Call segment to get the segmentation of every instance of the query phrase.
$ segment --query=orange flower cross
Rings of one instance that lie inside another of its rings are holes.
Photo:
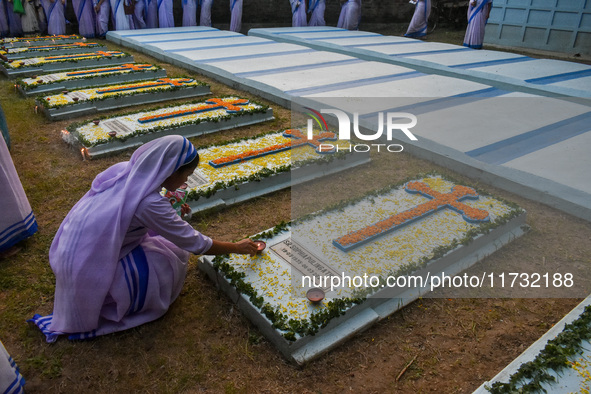
[[[212,160],[209,163],[212,167],[217,168],[250,160],[263,156],[280,152],[305,145],[309,145],[315,147],[317,153],[330,153],[334,152],[334,148],[331,150],[325,150],[320,148],[321,142],[325,140],[336,140],[336,134],[331,132],[325,132],[315,136],[311,139],[307,139],[305,135],[298,129],[290,129],[283,132],[283,137],[294,138],[294,139],[282,144],[278,144],[258,149],[248,151]]]
[[[106,73],[110,72],[123,71],[131,70],[129,71],[139,71],[147,69],[154,66],[150,64],[124,64],[120,66],[108,67],[97,69],[85,70],[69,72],[65,75],[69,76],[73,76],[95,74]]]
[[[430,188],[426,183],[417,181],[410,181],[405,186],[405,190],[410,193],[418,193],[426,197],[432,199],[431,200],[400,213],[391,216],[369,226],[355,231],[341,237],[333,241],[333,245],[346,252],[373,240],[382,235],[393,231],[407,224],[411,223],[442,209],[449,208],[461,214],[465,220],[472,223],[476,223],[489,221],[489,213],[485,210],[473,208],[461,202],[461,200],[468,199],[478,199],[479,195],[474,189],[466,186],[458,185],[454,186],[450,193],[440,193]]]
[[[211,111],[223,108],[229,113],[236,113],[242,111],[242,108],[238,105],[245,105],[249,103],[249,100],[243,99],[226,100],[217,98],[214,98],[206,100],[205,104],[198,104],[190,109],[173,111],[155,115],[146,116],[138,119],[138,122],[143,124],[155,121],[158,121],[170,118],[190,115],[195,113]]]
[[[102,94],[107,93],[111,93],[141,89],[161,87],[168,86],[183,86],[194,82],[194,80],[186,78],[180,79],[161,78],[155,81],[144,82],[140,83],[125,85],[116,87],[97,90],[97,93]]]

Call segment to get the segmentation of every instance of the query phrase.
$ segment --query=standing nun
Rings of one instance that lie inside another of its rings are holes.
[[[72,0],[73,7],[78,21],[79,29],[79,34],[84,37],[91,38],[95,37],[96,18],[96,14],[91,0]]]
[[[47,18],[47,31],[49,35],[64,35],[66,31],[65,20],[65,15],[64,15],[66,4],[66,0],[42,0],[42,4],[46,14]]]
[[[158,0],[147,0],[146,3],[147,5],[146,18],[145,20],[147,29],[148,28],[158,28]]]
[[[7,394],[19,394],[24,393],[25,380],[20,373],[17,365],[5,348],[0,340],[0,392]]]
[[[197,0],[181,0],[183,11],[182,26],[196,26]]]
[[[170,28],[175,26],[174,20],[173,9],[173,0],[158,0],[158,6],[159,28]]]
[[[292,27],[300,27],[307,26],[306,11],[305,0],[290,0],[291,9],[292,13]]]
[[[24,35],[34,35],[39,34],[40,30],[39,23],[37,17],[35,6],[35,0],[23,0],[23,6],[25,13],[21,15],[21,23]]]
[[[213,1],[214,0],[202,0],[201,3],[200,22],[200,26],[205,26],[210,27],[212,26],[211,15],[211,9]]]
[[[132,19],[131,15],[125,14],[124,4],[125,0],[110,0],[111,12],[113,24],[115,30],[129,30],[134,28]]]
[[[15,6],[11,0],[6,0],[6,12],[8,21],[9,29],[9,33],[10,37],[18,37],[23,35],[23,31],[21,23],[21,19],[19,14],[15,13],[13,7]]]
[[[137,0],[135,3],[133,18],[134,25],[136,29],[144,29],[148,26],[146,25],[147,11],[147,0]]]
[[[96,16],[96,33],[98,37],[104,37],[108,31],[109,20],[110,16],[110,4],[109,0],[98,0],[100,1],[93,0]]]
[[[236,32],[240,32],[241,28],[242,15],[243,5],[243,0],[230,0],[231,20],[230,26],[230,30]]]
[[[415,6],[415,10],[409,26],[405,35],[405,37],[414,38],[422,37],[426,36],[427,32],[427,24],[428,20],[431,10],[431,0],[418,0]]]
[[[0,135],[0,187],[2,191],[0,194],[0,205],[2,208],[2,215],[0,215],[0,256],[6,253],[10,254],[10,250],[14,248],[17,243],[33,235],[37,230],[37,224],[36,219],[19,178],[15,167],[8,149],[10,142],[6,121],[4,113],[0,107],[0,131],[2,131],[2,135]]]
[[[490,11],[492,7],[492,0],[471,0],[469,4],[468,13],[468,24],[464,40],[463,45],[475,49],[481,49],[484,40],[485,30],[485,26],[489,17]]]
[[[311,26],[324,26],[326,25],[324,17],[325,11],[325,0],[310,0],[308,13],[311,13],[310,19],[308,25]]]
[[[341,11],[337,25],[338,28],[343,28],[349,30],[358,30],[361,17],[361,0],[349,0],[342,6]]]
[[[8,37],[9,33],[9,27],[8,20],[6,12],[6,8],[7,0],[0,0],[0,36],[3,37]]]

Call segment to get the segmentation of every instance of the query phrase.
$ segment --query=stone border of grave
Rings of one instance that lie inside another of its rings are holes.
[[[271,320],[251,301],[252,297],[237,290],[235,278],[222,272],[219,263],[223,264],[223,258],[211,256],[203,256],[199,262],[199,268],[207,274],[213,282],[233,300],[241,310],[261,332],[280,352],[286,359],[299,365],[303,365],[336,347],[353,336],[428,293],[429,289],[426,284],[423,288],[401,289],[381,289],[360,302],[350,299],[342,301],[343,306],[347,308],[343,314],[334,312],[331,316],[336,316],[331,319],[314,334],[288,340],[283,332],[276,328]],[[412,275],[425,277],[442,275],[453,276],[465,270],[508,243],[524,234],[527,230],[525,210],[520,212],[502,224],[474,237],[469,244],[457,246],[438,258],[429,262],[427,266],[412,273]],[[253,239],[263,238],[269,247],[290,238],[289,226],[285,227],[278,226],[263,233],[270,236],[254,235]]]
[[[56,39],[60,43],[72,43],[80,41],[85,41],[86,38],[76,35],[59,35],[57,36],[43,36],[20,38],[7,38],[0,40],[0,45],[6,47],[19,47],[36,46],[47,45],[48,42],[56,43]],[[13,40],[15,41],[8,41]]]
[[[166,77],[167,75],[165,69],[160,68],[155,70],[135,70],[119,73],[115,73],[101,76],[85,77],[58,81],[54,83],[46,83],[34,88],[27,89],[23,88],[24,84],[19,80],[16,82],[17,88],[22,95],[29,97],[58,91],[80,89],[98,85],[110,85],[127,82],[135,82]]]
[[[35,57],[46,55],[56,56],[61,55],[73,54],[84,53],[90,50],[95,50],[106,51],[109,49],[105,46],[101,45],[85,47],[58,49],[36,50],[27,51],[11,54],[7,53],[2,56],[7,60],[18,60]]]
[[[589,384],[588,380],[569,365],[560,362],[566,360],[573,363],[584,354],[588,361],[590,337],[589,322],[591,318],[591,296],[588,296],[570,312],[500,372],[489,381],[483,383],[479,388],[475,390],[473,394],[506,393],[512,393],[521,390],[525,392],[578,392],[581,387],[581,383]]]
[[[134,59],[132,55],[124,54],[124,56],[112,57],[104,58],[106,57],[87,59],[59,62],[47,63],[33,67],[22,67],[15,69],[7,69],[1,61],[0,63],[0,71],[6,76],[11,79],[19,77],[52,72],[93,67],[98,67],[110,65],[119,65],[127,63],[133,63]]]
[[[37,98],[36,103],[39,110],[43,112],[48,119],[55,121],[117,109],[131,106],[158,103],[163,101],[196,97],[211,94],[209,85],[198,85],[167,90],[163,90],[151,92],[146,92],[114,95],[96,100],[90,100],[78,102],[63,106],[52,108],[48,108]]]
[[[266,177],[262,177],[255,181],[236,184],[217,190],[207,197],[201,196],[196,200],[188,198],[187,203],[191,208],[193,213],[213,209],[219,209],[299,184],[325,176],[333,174],[370,162],[370,156],[368,152],[355,152],[327,161],[322,158],[314,162],[308,161],[304,164],[293,163],[289,170],[274,173]]]
[[[168,135],[180,135],[188,138],[211,133],[242,126],[254,124],[274,119],[272,108],[268,107],[266,109],[252,113],[234,114],[228,118],[214,121],[203,121],[196,123],[187,123],[180,126],[160,129],[156,132],[152,132],[136,135],[123,140],[116,139],[111,142],[98,144],[93,146],[86,146],[81,143],[76,135],[76,127],[83,125],[75,123],[70,125],[67,130],[62,131],[62,136],[65,141],[77,149],[82,149],[83,156],[93,159],[119,152],[119,151],[137,147],[153,139]],[[96,119],[102,121],[111,119],[112,117]]]

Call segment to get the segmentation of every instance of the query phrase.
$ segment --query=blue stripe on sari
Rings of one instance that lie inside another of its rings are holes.
[[[57,341],[58,336],[64,334],[61,332],[52,331],[48,328],[52,320],[52,314],[46,316],[42,316],[38,314],[35,314],[32,319],[26,320],[35,324],[41,331],[46,337],[46,341],[50,343]]]
[[[96,330],[91,330],[93,331],[82,333],[78,333],[69,335],[68,338],[70,340],[84,340],[94,338],[96,337]]]
[[[481,12],[485,4],[486,5],[489,1],[490,0],[485,0],[475,9],[474,9],[469,18],[468,23],[469,24],[478,13]]]
[[[76,16],[78,21],[80,21],[82,14],[83,11],[86,3],[86,0],[82,0],[82,3],[79,9],[79,11],[77,15]]]
[[[9,356],[8,360],[11,366],[11,367],[15,369],[15,378],[5,390],[3,394],[13,394],[24,393],[23,388],[25,384],[25,379],[20,373],[19,369],[16,364],[14,360]]]
[[[22,221],[14,224],[3,230],[0,234],[0,250],[4,250],[9,248],[22,240],[23,240],[34,234],[37,230],[37,223],[34,215],[32,210]]]
[[[149,269],[146,256],[141,246],[137,246],[128,256],[120,260],[125,273],[125,278],[127,285],[130,298],[130,305],[126,314],[128,315],[139,312],[143,307],[146,299],[149,275]]]
[[[50,7],[48,12],[46,12],[46,16],[47,22],[49,25],[49,20],[54,9],[57,3],[57,0],[53,2]]]

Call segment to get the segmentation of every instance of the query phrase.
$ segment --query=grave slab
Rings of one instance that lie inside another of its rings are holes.
[[[323,69],[357,64],[360,69],[365,69],[370,61],[385,62],[382,54],[376,59],[376,52],[368,50],[385,37],[375,34],[361,34],[356,38],[347,33],[347,39],[336,38],[341,30],[327,27],[320,29],[273,29],[269,31],[272,39],[288,38],[293,33],[304,35],[323,34],[335,42],[353,40],[376,40],[354,55],[350,51],[351,47],[324,44],[322,39],[303,41],[297,50],[280,53],[260,54],[258,45],[250,46],[251,52],[240,56],[191,60],[186,53],[167,53],[148,47],[141,48],[144,52],[172,63],[205,74],[222,82],[256,94],[287,107],[294,101],[304,100],[308,107],[321,109],[327,97],[343,97],[352,102],[363,102],[363,98],[379,97],[385,103],[403,98],[407,101],[399,107],[384,107],[385,110],[393,109],[416,114],[421,125],[421,117],[436,110],[443,123],[465,118],[468,123],[477,124],[482,113],[462,112],[453,109],[471,101],[482,101],[491,97],[508,98],[567,94],[578,97],[585,97],[579,92],[560,92],[553,90],[560,84],[576,85],[576,81],[586,81],[585,70],[573,71],[555,78],[571,78],[563,80],[543,79],[552,82],[538,89],[533,82],[521,83],[525,78],[502,76],[493,81],[494,74],[486,74],[472,68],[526,64],[533,70],[537,60],[526,60],[518,55],[489,51],[462,51],[439,54],[426,66],[417,60],[398,56],[396,60],[404,60],[408,74],[380,80],[383,75],[350,81],[340,81],[336,72],[318,86],[312,86],[309,81],[316,74],[331,74]],[[586,192],[547,178],[537,165],[521,170],[491,163],[471,157],[464,149],[478,149],[488,147],[491,131],[480,125],[472,129],[468,141],[447,136],[445,131],[436,133],[441,127],[432,129],[433,137],[420,136],[419,142],[402,141],[408,152],[458,172],[555,207],[576,216],[591,219],[591,197]],[[132,41],[115,32],[108,33],[108,38],[126,44]],[[458,63],[438,64],[437,59],[453,62],[454,57],[461,57],[474,54],[472,61],[467,57]],[[135,32],[134,40],[143,37],[154,37],[155,31]],[[567,179],[573,165],[554,169]],[[429,45],[405,38],[410,44],[395,44],[401,47],[408,45]],[[530,121],[518,116],[515,120],[521,130],[521,123]],[[282,85],[296,86],[299,82],[303,88],[281,89]],[[491,135],[503,134],[514,127],[495,132]],[[467,101],[446,101],[449,97],[463,99]],[[578,98],[574,106],[587,105]],[[491,107],[482,110],[493,113],[495,109]],[[555,64],[569,66],[569,62],[559,62]],[[531,154],[527,149],[516,153]],[[499,111],[497,119],[502,119],[504,115]],[[524,138],[514,132],[515,139]],[[412,56],[436,56],[416,54]],[[536,150],[542,145],[536,143]]]
[[[186,104],[136,112],[118,116],[98,118],[93,121],[71,124],[67,129],[62,131],[62,136],[65,141],[77,148],[81,148],[83,157],[97,158],[109,154],[123,150],[136,147],[154,139],[165,135],[174,134],[190,137],[206,134],[240,126],[258,123],[273,119],[273,111],[269,107],[236,97],[225,97],[221,98],[211,98],[206,101],[188,103]]]
[[[581,124],[581,131],[586,131],[567,140],[548,146],[544,148],[506,162],[502,165],[514,169],[530,172],[532,168],[536,168],[535,174],[539,176],[543,176],[553,181],[562,183],[574,189],[580,190],[591,195],[591,182],[589,182],[589,168],[591,168],[591,155],[588,154],[588,147],[591,146],[591,138],[589,118],[586,119],[586,126]],[[561,169],[570,167],[572,170],[566,173]]]
[[[84,42],[74,42],[76,43],[46,45],[30,47],[8,48],[0,51],[0,56],[4,61],[22,59],[41,56],[53,56],[71,54],[84,53],[90,51],[108,51],[107,47],[101,45],[96,43]]]
[[[454,276],[524,233],[525,213],[516,206],[512,206],[432,174],[396,187],[387,188],[351,202],[344,202],[252,237],[266,242],[266,250],[253,258],[235,255],[202,258],[199,266],[235,303],[288,360],[301,365],[314,359],[416,299],[428,295],[435,282],[434,277]],[[461,201],[463,215],[448,209],[432,211],[440,199],[450,194]],[[326,298],[318,302],[307,300],[306,294],[310,287],[322,287]],[[386,286],[388,278],[404,278],[415,277],[414,284],[393,286]],[[347,278],[361,277],[373,277],[369,286],[347,284]],[[382,230],[368,238],[369,228],[379,223]],[[335,285],[332,278],[342,278],[343,285]],[[323,285],[311,281],[310,276],[319,280],[327,280]],[[469,233],[470,242],[457,242]],[[344,250],[339,245],[347,243],[352,250]],[[380,224],[387,220],[391,221],[387,228]],[[431,204],[429,210],[423,210],[423,204]]]
[[[367,39],[359,32],[351,32],[336,28],[326,28],[324,33],[302,33],[292,30],[276,29],[251,29],[248,34],[253,36],[302,45],[319,50],[332,51],[357,57],[365,60],[380,61],[412,68],[422,72],[453,76],[459,78],[468,79],[506,89],[510,88],[530,93],[549,95],[564,95],[576,97],[591,97],[591,81],[586,81],[586,77],[591,76],[591,67],[571,62],[547,59],[537,59],[525,56],[504,53],[499,51],[473,50],[460,46],[442,43],[427,43],[408,38],[399,38],[395,45],[376,45],[377,40],[364,43],[351,42],[350,39],[361,40]],[[540,78],[546,78],[546,83],[534,83],[529,76],[523,78],[514,67],[522,67],[526,70],[539,70]],[[578,84],[564,85],[559,83],[566,78],[578,80]],[[375,39],[372,34],[367,34],[367,38]],[[408,45],[399,45],[407,39]],[[355,33],[361,35],[356,38]]]
[[[345,152],[319,151],[318,146],[311,144],[317,139],[321,142],[327,137],[333,145],[348,146],[348,141],[332,141],[337,138],[335,133],[328,133],[322,137],[318,135],[311,141],[300,144],[304,136],[300,129],[266,133],[254,138],[244,139],[199,149],[200,165],[188,179],[186,191],[187,195],[186,201],[194,212],[225,207],[317,178],[370,162],[369,152]],[[219,160],[226,164],[218,165]]]
[[[146,81],[134,82],[125,84],[105,85],[92,88],[72,90],[46,96],[41,96],[36,99],[37,108],[45,114],[47,118],[53,121],[102,112],[114,109],[137,105],[141,105],[176,99],[194,97],[211,94],[209,86],[190,78],[169,78],[165,77]]]
[[[591,361],[590,355],[591,344],[588,339],[584,339],[591,312],[591,295],[585,299],[563,318],[492,379],[482,384],[473,394],[480,394],[516,392],[520,389],[524,392],[543,392],[560,394],[583,393],[589,389],[589,369]],[[563,368],[558,369],[548,366],[548,354],[557,354],[557,350],[551,351],[550,346],[557,348],[560,353],[572,352]],[[533,382],[531,377],[540,375],[540,373],[548,374],[554,381]],[[581,338],[575,344],[581,348],[573,349],[573,338]],[[522,370],[529,364],[529,378]],[[567,346],[568,336],[572,338]],[[518,381],[511,384],[512,378]],[[580,331],[581,326],[584,331]]]
[[[115,51],[98,51],[71,55],[67,55],[40,57],[4,62],[0,62],[0,70],[9,78],[13,78],[65,70],[107,66],[131,63],[133,62],[133,57],[123,52]]]
[[[45,36],[23,37],[16,37],[6,38],[0,39],[0,45],[7,48],[18,47],[22,47],[42,45],[46,45],[49,43],[70,43],[82,41],[86,41],[86,38],[76,35],[54,35],[50,36]]]
[[[100,85],[108,85],[118,83],[139,81],[166,77],[166,70],[154,65],[130,63],[118,66],[95,68],[80,70],[70,70],[58,73],[35,75],[17,80],[17,85],[19,92],[25,96],[36,96],[53,92],[83,88]]]

